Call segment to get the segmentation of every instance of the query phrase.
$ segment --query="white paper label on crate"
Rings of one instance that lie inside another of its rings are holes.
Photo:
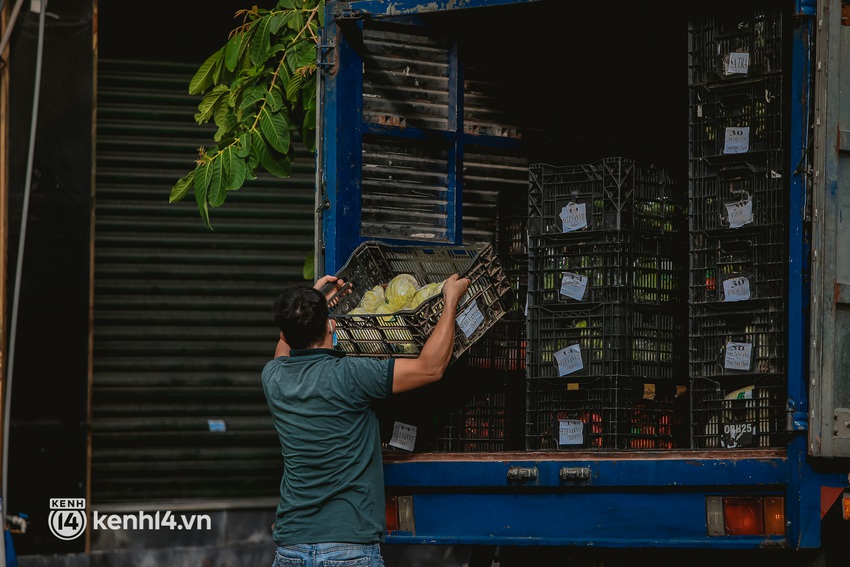
[[[484,321],[484,317],[475,301],[473,301],[470,306],[456,317],[456,322],[466,337],[469,338],[480,325]]]
[[[724,147],[723,154],[738,154],[749,152],[750,132],[750,127],[726,127],[725,132]]]
[[[730,203],[725,203],[730,228],[737,228],[753,222],[753,211],[752,200],[749,198],[738,202]]]
[[[577,300],[582,300],[585,294],[587,286],[588,278],[579,274],[569,272],[565,272],[561,282],[560,295],[566,297]]]
[[[723,425],[723,434],[721,438],[721,446],[724,448],[730,448],[754,446],[757,434],[757,425],[754,423],[728,423]]]
[[[579,445],[583,444],[583,434],[584,424],[581,420],[571,419],[559,419],[559,445]]]
[[[749,371],[751,366],[752,348],[752,343],[727,342],[725,352],[724,368],[731,370]]]
[[[744,301],[749,300],[751,296],[749,280],[745,277],[741,276],[741,277],[730,278],[723,281],[724,298],[724,302]]]
[[[406,424],[396,421],[393,426],[393,433],[388,445],[407,451],[413,451],[415,444],[417,430],[416,426]]]
[[[583,203],[569,203],[563,207],[559,215],[562,223],[562,232],[569,232],[581,229],[587,227],[586,205]]]
[[[583,364],[581,356],[580,347],[577,343],[554,353],[553,356],[557,364],[559,377],[567,375],[583,369]]]
[[[728,55],[724,62],[724,71],[726,75],[742,74],[744,75],[748,74],[749,62],[749,53],[743,52],[733,52]]]

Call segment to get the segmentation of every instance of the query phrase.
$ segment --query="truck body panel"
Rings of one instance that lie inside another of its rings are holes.
[[[317,265],[335,274],[358,244],[374,238],[388,243],[459,244],[475,241],[482,223],[476,215],[481,185],[497,185],[506,192],[527,190],[527,165],[559,158],[578,164],[596,155],[661,153],[673,175],[688,178],[684,117],[687,97],[684,65],[674,46],[684,43],[688,18],[728,10],[729,3],[705,3],[698,6],[616,5],[616,26],[597,8],[534,0],[526,2],[472,0],[458,3],[374,2],[328,2],[322,53],[319,185],[321,196]],[[822,519],[848,488],[850,440],[849,390],[847,296],[848,268],[846,212],[848,208],[846,135],[840,125],[848,109],[845,96],[848,30],[840,21],[841,2],[765,2],[755,5],[782,11],[785,34],[782,57],[786,89],[786,131],[782,142],[786,203],[787,268],[785,358],[788,385],[782,442],[770,446],[732,449],[602,450],[535,451],[516,447],[500,452],[386,451],[385,478],[388,495],[400,501],[405,521],[386,538],[389,543],[417,543],[755,549],[820,547]],[[711,500],[727,497],[784,498],[785,534],[721,536],[710,529]],[[496,30],[532,29],[536,24],[537,40],[517,44],[511,57]],[[474,88],[488,60],[494,89],[480,94]],[[551,140],[531,128],[518,135],[523,120],[547,130]],[[615,45],[615,56],[605,55],[607,41]]]

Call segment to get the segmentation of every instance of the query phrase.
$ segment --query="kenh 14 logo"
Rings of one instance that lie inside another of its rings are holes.
[[[50,531],[58,538],[64,540],[71,540],[75,539],[84,533],[87,525],[86,503],[85,498],[50,498],[50,511],[48,521]]]

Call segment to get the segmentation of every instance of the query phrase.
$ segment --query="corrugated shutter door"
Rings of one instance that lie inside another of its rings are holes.
[[[167,203],[171,186],[191,169],[198,147],[212,144],[215,126],[201,127],[193,121],[199,99],[186,93],[196,65],[103,60],[98,65],[98,83],[94,303],[92,496],[94,503],[138,500],[232,498],[276,495],[280,471],[279,446],[261,388],[260,371],[272,354],[278,337],[269,311],[276,292],[287,284],[302,283],[302,265],[313,246],[314,159],[306,150],[297,158],[291,179],[279,179],[264,175],[229,196],[224,206],[211,212],[213,232],[204,228],[193,197],[176,204]]]

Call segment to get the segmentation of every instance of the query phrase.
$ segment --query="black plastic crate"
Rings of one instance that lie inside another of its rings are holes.
[[[692,233],[690,237],[690,260],[689,301],[694,304],[714,304],[724,306],[734,306],[758,299],[780,299],[786,296],[787,257],[784,226],[775,226],[748,233],[727,237],[710,236],[704,233]]]
[[[608,303],[564,308],[551,308],[544,306],[529,307],[527,376],[531,380],[549,380],[567,377],[572,380],[587,382],[602,376],[638,376],[651,379],[671,379],[680,377],[684,371],[685,333],[684,313],[674,309]]]
[[[777,382],[786,380],[786,312],[783,301],[770,302],[760,302],[750,305],[742,303],[735,305],[734,309],[721,310],[709,305],[691,305],[689,320],[689,364],[691,377],[719,378],[725,376],[738,378],[772,376]]]
[[[487,370],[510,371],[524,371],[526,364],[526,322],[525,317],[509,319],[505,317],[494,325],[474,344],[470,347],[465,355],[466,364],[472,368]]]
[[[750,4],[742,3],[738,5],[728,4],[710,16],[692,18],[689,22],[689,84],[732,83],[757,79],[783,72],[784,40],[783,20],[781,9],[755,8]]]
[[[771,77],[759,82],[728,86],[714,89],[700,86],[690,87],[689,154],[691,158],[722,158],[727,160],[744,159],[750,154],[760,152],[774,152],[782,149],[784,133],[783,127],[785,110],[782,77]]]
[[[691,426],[692,447],[699,449],[719,449],[781,447],[787,443],[786,422],[786,412],[787,398],[785,381],[775,376],[764,376],[749,380],[733,379],[714,380],[698,378],[691,380]]]
[[[621,157],[610,157],[592,163],[562,166],[535,163],[529,167],[529,234],[560,234],[591,230],[637,230],[657,234],[677,233],[683,231],[686,208],[686,189],[675,184],[663,170],[654,166],[640,166],[632,159]]]
[[[528,382],[526,418],[526,449],[531,450],[633,449],[645,450],[682,448],[687,446],[687,405],[686,386],[677,386],[671,383],[648,383],[640,378],[620,377],[601,377],[587,383],[576,383],[565,379]]]
[[[701,231],[731,234],[749,229],[780,225],[786,223],[787,211],[787,197],[784,189],[783,152],[777,151],[750,157],[762,159],[739,160],[729,164],[717,165],[702,159],[691,160],[689,178],[689,228],[691,232]]]
[[[528,237],[527,192],[504,192],[499,194],[496,239],[496,246],[497,253],[511,287],[515,290],[514,303],[510,306],[509,311],[519,313],[524,312],[527,291],[528,267]]]
[[[471,453],[498,452],[523,449],[523,429],[525,391],[522,373],[495,372],[491,370],[485,373],[472,369],[446,387],[444,396],[439,399],[437,406],[439,410],[435,417],[437,433],[433,448],[438,451]]]
[[[642,303],[660,305],[682,302],[687,298],[687,271],[681,260],[687,252],[683,240],[666,237],[655,237],[632,231],[595,231],[572,235],[544,235],[530,238],[530,260],[528,264],[530,302],[535,305],[557,305],[594,302]]]
[[[513,302],[513,293],[491,243],[478,246],[392,246],[377,242],[365,242],[358,247],[341,270],[335,274],[347,282],[346,288],[336,296],[340,299],[329,315],[336,320],[337,348],[353,356],[397,357],[416,357],[441,316],[443,300],[441,293],[425,301],[414,309],[388,314],[348,314],[353,308],[357,307],[364,293],[379,285],[384,285],[400,274],[412,274],[420,285],[439,282],[456,273],[473,280],[458,307],[458,318],[466,321],[457,329],[452,358],[453,362],[504,316]]]

